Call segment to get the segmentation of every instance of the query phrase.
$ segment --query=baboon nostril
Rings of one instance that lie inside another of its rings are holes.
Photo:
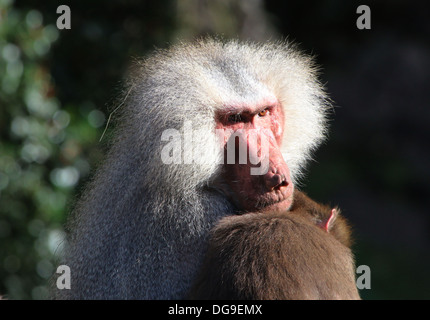
[[[281,187],[289,185],[288,184],[288,183],[284,176],[283,175],[280,179],[280,181],[274,188],[274,189],[279,190]]]
[[[276,189],[277,190],[283,186],[287,186],[288,184],[287,180],[286,180],[284,175],[276,174],[275,174],[266,180],[266,184],[268,188],[268,190],[272,190]]]
[[[273,182],[274,186],[276,186],[282,183],[282,176],[278,174],[275,174],[272,179],[272,184]]]

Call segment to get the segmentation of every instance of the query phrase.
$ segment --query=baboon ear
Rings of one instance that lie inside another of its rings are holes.
[[[329,217],[328,218],[317,223],[317,225],[323,229],[327,232],[330,232],[331,228],[332,228],[335,221],[337,217],[339,212],[338,208],[333,208]]]

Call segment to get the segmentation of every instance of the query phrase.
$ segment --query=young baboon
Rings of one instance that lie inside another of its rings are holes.
[[[351,251],[346,245],[350,244],[349,228],[342,217],[333,215],[330,207],[318,204],[302,193],[295,190],[292,211],[281,213],[249,213],[223,218],[212,230],[207,253],[201,271],[189,296],[193,299],[252,299],[359,299],[358,291],[356,287],[354,261]]]
[[[306,215],[318,226],[330,233],[339,241],[347,247],[351,247],[352,243],[351,234],[351,228],[345,218],[341,215],[341,211],[338,207],[332,208],[330,206],[321,204],[316,202],[310,198],[304,193],[297,190],[294,191],[294,201],[292,206],[290,212],[295,214]]]

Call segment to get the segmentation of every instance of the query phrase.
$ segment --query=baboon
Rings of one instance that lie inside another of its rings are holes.
[[[331,234],[346,247],[350,248],[352,244],[351,233],[351,228],[345,218],[340,213],[341,211],[338,207],[332,208],[330,206],[321,204],[316,202],[307,196],[306,194],[295,189],[294,194],[294,202],[290,210],[291,213],[307,216],[315,224]]]
[[[339,215],[340,211],[317,203],[299,191],[295,190],[292,210],[282,213],[253,213],[224,217],[212,230],[207,253],[200,273],[190,293],[190,299],[238,299],[257,300],[324,299],[360,299],[355,282],[355,273],[354,262],[351,251],[347,246],[350,245],[350,230],[343,218]]]
[[[282,42],[258,44],[249,42],[227,41],[208,38],[189,43],[178,44],[164,50],[158,50],[145,59],[135,61],[125,84],[124,95],[116,113],[117,123],[109,152],[76,204],[68,224],[67,245],[62,263],[71,267],[71,290],[53,290],[56,298],[81,299],[179,299],[187,297],[201,267],[208,245],[210,230],[224,217],[252,219],[253,215],[246,216],[247,212],[282,214],[289,210],[293,202],[294,185],[300,178],[304,167],[312,152],[326,136],[326,122],[330,104],[324,89],[317,78],[317,69],[311,57],[303,54],[291,43]],[[346,255],[344,247],[334,241],[324,240],[322,245],[329,247],[329,258],[337,259],[333,251],[338,245],[340,257]],[[348,276],[342,270],[336,268],[331,272],[341,280]],[[323,239],[320,230],[309,236],[314,240]],[[304,274],[310,270],[303,270],[303,280],[317,275]],[[280,219],[275,218],[266,222],[268,226]],[[294,234],[287,234],[286,239],[294,238]],[[320,252],[316,250],[314,260]],[[286,222],[284,229],[290,229]],[[298,233],[303,237],[307,232]]]

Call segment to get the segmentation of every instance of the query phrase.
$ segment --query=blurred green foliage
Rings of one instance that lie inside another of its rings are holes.
[[[101,160],[103,147],[108,137],[99,142],[106,121],[107,105],[112,102],[131,55],[140,55],[148,47],[165,42],[171,29],[170,22],[170,1],[151,2],[147,1],[132,1],[125,4],[120,1],[94,1],[91,8],[84,2],[75,2],[72,7],[73,31],[58,30],[56,25],[58,1],[43,2],[0,0],[0,296],[10,299],[44,299],[49,297],[48,286],[49,280],[56,269],[56,258],[61,252],[65,222],[75,199],[96,164]]]
[[[94,143],[98,135],[97,128],[104,124],[104,114],[96,110],[84,112],[77,106],[64,107],[55,95],[55,84],[51,76],[47,63],[53,43],[58,40],[59,32],[54,24],[45,24],[42,13],[37,10],[20,10],[13,7],[11,1],[0,0],[1,19],[0,36],[0,211],[0,292],[10,299],[38,299],[47,297],[46,281],[55,272],[53,256],[61,247],[66,207],[73,191],[81,177],[88,175],[89,167],[88,160],[81,151]]]

